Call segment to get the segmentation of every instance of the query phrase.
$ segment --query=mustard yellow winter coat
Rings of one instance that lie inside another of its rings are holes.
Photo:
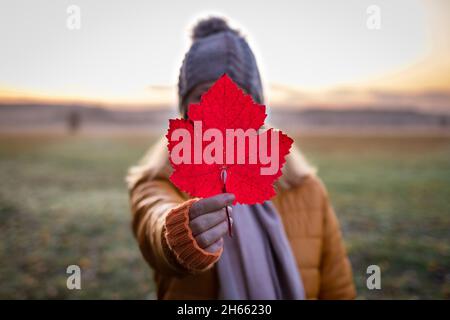
[[[296,260],[308,299],[351,299],[356,297],[351,268],[342,239],[339,224],[331,205],[324,185],[304,159],[299,151],[294,148],[291,152],[283,169],[283,175],[276,185],[277,194],[272,200],[281,217]],[[133,230],[144,258],[154,270],[158,299],[216,299],[218,292],[218,280],[214,263],[205,270],[194,272],[184,267],[176,257],[166,238],[165,221],[169,212],[190,198],[179,191],[168,179],[171,172],[164,140],[161,141],[151,149],[140,165],[131,169],[128,178],[132,216]]]

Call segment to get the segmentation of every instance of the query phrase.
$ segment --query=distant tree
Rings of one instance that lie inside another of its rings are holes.
[[[79,129],[81,125],[81,117],[80,113],[76,110],[72,110],[68,113],[67,120],[67,126],[69,133],[73,133],[72,134],[76,133]]]
[[[449,120],[447,116],[446,115],[442,115],[440,118],[440,125],[441,127],[445,127],[448,126],[449,122],[448,120]]]

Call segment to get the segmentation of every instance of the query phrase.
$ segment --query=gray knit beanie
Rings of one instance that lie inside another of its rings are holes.
[[[254,55],[246,41],[237,31],[229,27],[226,21],[221,18],[213,17],[201,21],[194,27],[192,37],[193,42],[183,61],[180,71],[178,86],[179,104],[180,111],[185,117],[184,100],[193,88],[202,83],[215,81],[225,73],[243,89],[252,96],[255,101],[259,103],[263,103],[263,91],[259,72]]]

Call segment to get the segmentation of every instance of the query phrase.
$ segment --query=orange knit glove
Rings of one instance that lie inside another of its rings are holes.
[[[191,199],[172,209],[167,216],[165,224],[166,231],[165,235],[168,245],[173,252],[178,262],[188,270],[195,273],[209,269],[221,256],[223,248],[213,253],[207,252],[198,245],[189,226],[190,219],[189,215],[189,211],[192,205],[200,199]]]

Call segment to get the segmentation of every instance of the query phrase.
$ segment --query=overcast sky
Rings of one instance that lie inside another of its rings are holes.
[[[450,1],[389,0],[307,1],[233,1],[169,1],[43,0],[35,1],[13,0],[0,0],[0,97],[30,97],[76,99],[121,103],[126,102],[152,104],[175,103],[175,86],[182,57],[189,46],[189,28],[198,18],[211,14],[219,14],[229,18],[232,25],[238,27],[247,37],[256,54],[262,73],[267,94],[273,103],[299,105],[313,101],[325,104],[334,104],[337,98],[342,104],[363,101],[374,97],[386,99],[385,92],[403,99],[441,95],[439,101],[448,103],[448,95],[442,100],[442,94],[450,90],[449,74],[450,70]],[[366,10],[373,3],[381,9],[381,30],[368,30],[366,23],[368,16]],[[81,8],[81,30],[67,29],[67,7],[73,4]]]

